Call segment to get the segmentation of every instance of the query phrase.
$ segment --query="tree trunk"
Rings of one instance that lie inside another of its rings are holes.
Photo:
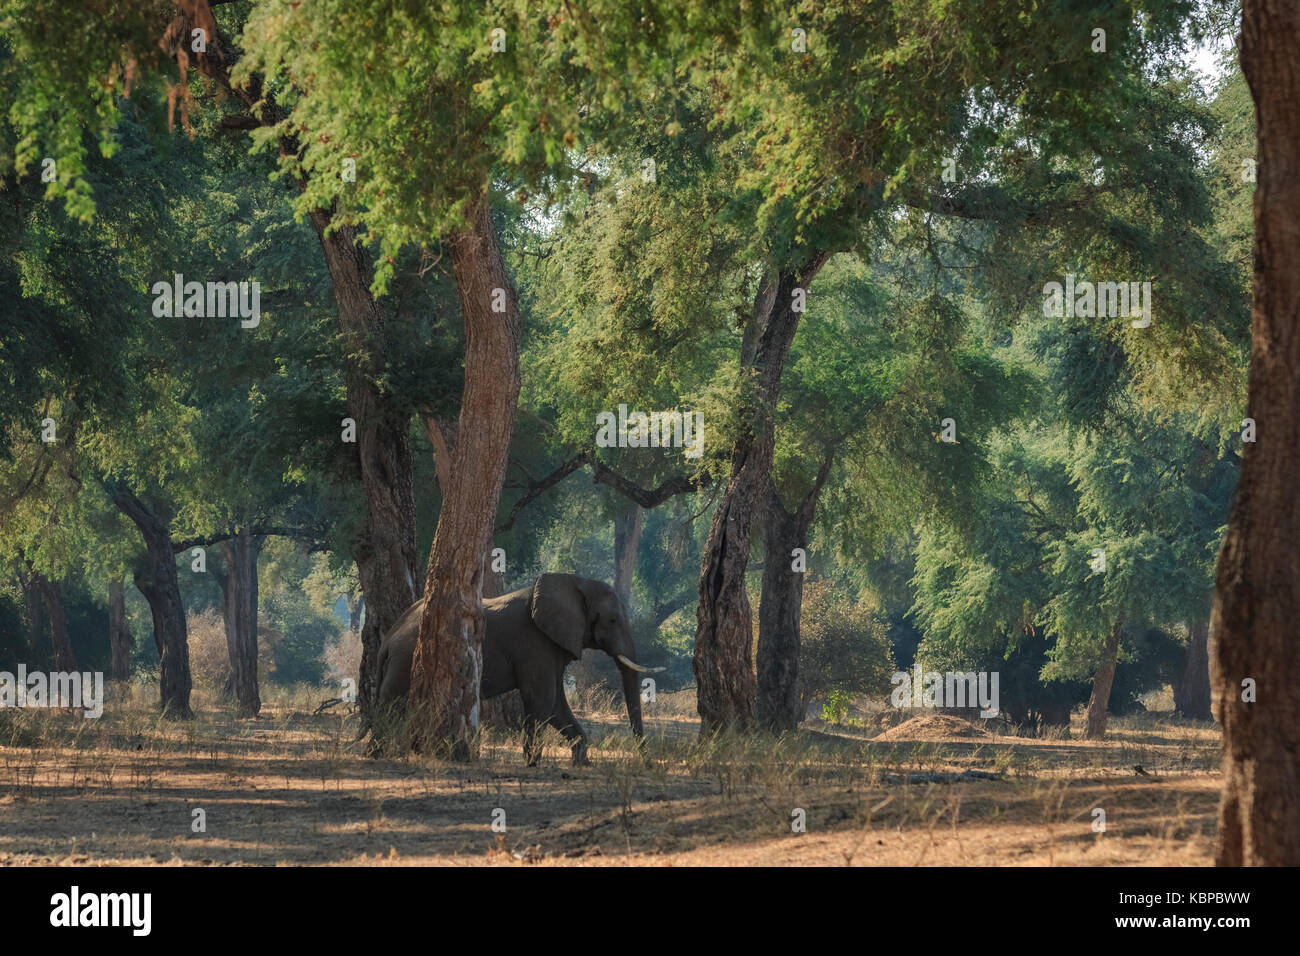
[[[764,561],[759,614],[759,636],[757,650],[757,715],[760,725],[776,733],[795,730],[804,717],[804,701],[799,682],[800,626],[804,572],[795,570],[792,551],[806,548],[818,498],[830,471],[833,455],[827,454],[821,464],[812,489],[793,513],[786,509],[773,482],[769,478],[767,499],[763,514]]]
[[[1175,709],[1181,716],[1201,720],[1211,720],[1211,696],[1209,672],[1208,638],[1209,620],[1191,622],[1189,626],[1189,636],[1186,662],[1183,674],[1173,687]]]
[[[803,574],[792,569],[791,550],[806,546],[806,530],[779,504],[766,510],[763,533],[765,553],[759,614],[759,636],[757,648],[757,714],[760,725],[776,733],[795,730],[802,718],[798,674],[800,639],[799,622],[801,610]]]
[[[753,721],[756,687],[752,663],[752,617],[745,582],[753,521],[765,500],[773,458],[775,409],[784,362],[801,314],[793,309],[795,289],[806,288],[827,258],[819,251],[799,268],[780,272],[774,281],[765,278],[759,291],[747,341],[752,342],[753,358],[741,364],[754,372],[749,427],[733,446],[730,479],[713,517],[702,560],[693,666],[698,686],[698,702],[702,733],[713,733],[728,727],[747,728]]]
[[[1104,739],[1108,715],[1108,708],[1117,662],[1119,645],[1123,624],[1122,620],[1115,625],[1103,647],[1102,657],[1093,680],[1093,687],[1088,706],[1084,738],[1092,740]]]
[[[422,748],[447,746],[453,758],[473,757],[473,740],[479,725],[484,620],[480,603],[485,564],[503,483],[520,384],[519,359],[519,322],[517,303],[492,222],[486,183],[483,194],[466,212],[468,225],[450,236],[450,255],[465,327],[465,380],[450,478],[444,494],[430,556],[424,591],[426,598],[413,660],[409,700],[415,743]]]
[[[635,572],[637,553],[644,522],[644,509],[632,501],[627,507],[616,515],[614,529],[614,548],[615,556],[614,579],[614,589],[631,617],[631,590]]]
[[[409,431],[410,413],[377,384],[386,366],[386,310],[369,291],[374,271],[352,228],[345,226],[326,236],[331,212],[319,209],[310,216],[322,247],[338,307],[338,316],[347,354],[361,358],[348,360],[345,376],[349,414],[355,422],[360,471],[364,497],[364,519],[353,550],[367,610],[361,636],[363,651],[359,677],[358,702],[364,722],[368,720],[378,684],[377,659],[380,640],[416,598],[416,524]]]
[[[520,692],[515,689],[480,702],[480,727],[494,726],[515,731],[523,729],[525,715]],[[452,457],[446,435],[456,436],[456,422],[438,422],[431,415],[421,414],[422,420],[434,451],[435,473],[441,496],[445,497],[451,483]],[[490,554],[485,559],[481,597],[485,599],[506,594],[504,573],[492,569],[492,560]]]
[[[223,570],[214,566],[209,568],[209,572],[217,582],[223,596],[223,622],[228,658],[228,665],[225,678],[219,692],[219,698],[224,704],[236,700],[234,662],[237,656],[238,637],[237,632],[238,620],[236,596],[231,585],[230,560],[223,547],[223,556],[227,565]]]
[[[192,682],[188,655],[187,628],[184,608],[179,589],[175,555],[171,544],[169,528],[132,493],[120,487],[111,489],[115,505],[136,525],[146,542],[146,553],[134,570],[134,583],[150,605],[155,640],[160,656],[160,707],[165,717],[172,719],[192,719],[193,715],[190,705]]]
[[[123,684],[129,680],[130,658],[133,642],[126,623],[124,584],[119,578],[109,582],[109,630],[111,661],[110,668],[111,681]]]
[[[258,602],[257,561],[263,539],[243,528],[233,538],[220,544],[226,561],[225,614],[228,651],[230,658],[232,692],[238,703],[238,717],[257,717],[261,705],[257,674],[257,624]]]
[[[40,589],[37,585],[33,575],[29,575],[23,586],[24,598],[28,614],[27,621],[28,630],[27,639],[27,645],[30,651],[35,652],[39,650],[42,627],[43,598]]]
[[[1240,61],[1255,103],[1257,127],[1252,355],[1249,384],[1249,413],[1259,424],[1259,442],[1247,444],[1218,566],[1216,599],[1211,622],[1211,676],[1214,712],[1224,731],[1224,772],[1216,850],[1218,865],[1300,865],[1300,690],[1294,678],[1300,670],[1300,643],[1295,636],[1300,613],[1300,511],[1294,489],[1300,468],[1300,226],[1300,24],[1300,7],[1292,0],[1245,0]]]
[[[54,658],[55,670],[69,674],[77,670],[76,660],[70,641],[65,613],[60,588],[57,582],[52,582],[41,575],[36,575],[34,579],[49,611],[51,638]]]

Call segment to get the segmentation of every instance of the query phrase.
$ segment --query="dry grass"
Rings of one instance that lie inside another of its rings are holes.
[[[355,716],[311,714],[326,694],[318,688],[268,689],[262,718],[241,721],[206,692],[194,694],[199,718],[189,724],[161,721],[152,707],[157,688],[134,686],[96,721],[49,711],[0,711],[0,863],[253,864],[443,863],[505,865],[602,864],[1051,865],[1209,865],[1220,776],[1218,728],[1151,716],[1114,720],[1108,741],[1048,740],[997,736],[875,740],[807,730],[784,736],[697,736],[693,696],[663,694],[646,706],[649,762],[638,759],[618,704],[580,715],[591,734],[593,768],[569,768],[567,744],[552,733],[542,767],[525,768],[516,734],[485,733],[481,761],[469,767],[417,756],[371,761],[357,752]],[[192,833],[193,810],[206,811],[206,832]],[[1093,832],[1093,809],[1106,810],[1107,830]],[[505,810],[506,833],[490,829],[496,809]],[[791,832],[797,809],[805,812],[806,833]]]

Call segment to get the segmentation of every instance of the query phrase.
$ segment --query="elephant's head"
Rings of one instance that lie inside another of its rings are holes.
[[[587,648],[602,650],[615,660],[620,670],[631,729],[639,739],[643,736],[640,696],[640,674],[658,673],[664,668],[648,668],[636,663],[636,653],[625,609],[613,588],[602,582],[567,574],[543,574],[534,585],[530,610],[535,625],[576,659]]]

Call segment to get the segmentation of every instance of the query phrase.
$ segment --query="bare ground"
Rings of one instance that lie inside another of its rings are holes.
[[[200,719],[186,724],[161,721],[148,705],[149,690],[137,687],[96,721],[53,712],[0,711],[0,864],[287,865],[1210,865],[1220,778],[1217,727],[1150,716],[1114,721],[1106,742],[997,736],[938,714],[915,718],[871,739],[871,731],[807,730],[777,740],[762,736],[701,741],[682,704],[648,711],[649,766],[637,759],[615,713],[579,714],[592,736],[592,768],[570,768],[567,749],[557,735],[539,768],[524,767],[517,738],[488,736],[478,765],[459,765],[422,758],[372,760],[357,752],[355,718],[312,714],[320,692],[275,695],[258,720],[236,720],[229,710],[197,697]],[[206,832],[194,832],[195,809],[204,811]],[[1105,832],[1094,831],[1097,808],[1105,811]],[[802,809],[806,832],[793,831]]]

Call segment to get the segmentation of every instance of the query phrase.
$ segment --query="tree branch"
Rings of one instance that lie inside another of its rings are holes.
[[[652,489],[647,489],[606,466],[589,453],[583,456],[593,469],[593,482],[607,486],[645,508],[654,508],[676,495],[698,490],[705,482],[700,476],[675,476],[668,478]]]
[[[280,526],[254,526],[243,530],[255,536],[283,536],[309,544],[312,551],[328,550],[316,532],[309,529]],[[178,554],[195,547],[206,547],[235,538],[240,532],[236,530],[228,530],[208,536],[194,537],[171,542],[173,553]]]
[[[553,487],[584,464],[586,457],[580,455],[566,461],[548,475],[531,485],[528,491],[515,502],[506,520],[494,529],[494,533],[502,533],[512,528],[518,516],[527,505]]]

